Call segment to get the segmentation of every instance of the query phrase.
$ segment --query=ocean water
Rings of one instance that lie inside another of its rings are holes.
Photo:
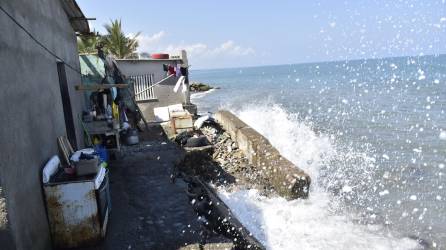
[[[286,201],[278,197],[263,197],[255,190],[220,190],[220,195],[255,236],[270,249],[446,249],[446,55],[302,64],[246,68],[191,71],[191,79],[221,87],[209,93],[193,95],[192,100],[199,108],[200,113],[213,112],[221,108],[229,109],[262,134],[287,158],[311,175],[313,181],[309,200]]]

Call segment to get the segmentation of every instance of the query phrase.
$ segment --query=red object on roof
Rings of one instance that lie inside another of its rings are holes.
[[[153,59],[169,59],[169,54],[165,54],[159,53],[157,54],[152,54],[151,57]]]

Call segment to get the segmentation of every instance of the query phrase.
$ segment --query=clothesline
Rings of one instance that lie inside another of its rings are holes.
[[[136,96],[149,90],[157,85],[158,85],[164,81],[172,77],[173,76],[178,76],[177,72],[173,73],[175,74],[169,74],[168,76],[154,84],[151,85],[147,88],[134,94],[133,96]],[[181,75],[186,75],[187,73],[187,71],[180,70],[179,72],[181,72]],[[187,67],[180,67],[186,70],[192,65],[188,65]],[[162,65],[165,67],[167,67],[170,65]],[[168,73],[170,71],[168,70],[167,70]],[[166,68],[165,69],[166,72]]]
[[[134,94],[134,96],[136,96],[140,94],[149,90],[157,85],[158,85],[164,81],[174,76],[175,75],[170,75],[161,80],[151,85],[147,88]]]

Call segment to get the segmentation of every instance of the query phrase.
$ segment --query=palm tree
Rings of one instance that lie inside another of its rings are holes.
[[[79,53],[91,54],[92,53],[97,53],[97,47],[100,43],[101,39],[101,36],[98,34],[94,34],[96,35],[79,36],[77,39],[78,49]]]
[[[118,59],[129,58],[137,58],[137,54],[136,52],[138,45],[137,37],[139,36],[139,32],[135,35],[131,37],[126,36],[122,30],[121,24],[121,20],[112,20],[110,24],[103,25],[108,33],[103,36],[104,49],[106,54],[110,54],[114,56]]]

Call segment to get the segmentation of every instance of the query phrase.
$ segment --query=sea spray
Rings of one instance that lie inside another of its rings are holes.
[[[191,100],[195,100],[203,97],[215,91],[217,89],[213,88],[212,89],[205,91],[201,92],[197,92],[191,93]]]
[[[309,173],[313,181],[309,200],[301,200],[287,201],[282,198],[261,196],[257,190],[247,190],[229,191],[221,189],[219,193],[221,198],[227,203],[242,222],[258,239],[270,249],[415,249],[419,247],[416,241],[401,237],[397,237],[388,227],[378,224],[359,225],[360,218],[356,214],[347,212],[343,200],[355,198],[360,200],[357,194],[360,186],[367,184],[368,176],[375,166],[372,158],[368,157],[366,153],[357,153],[351,148],[339,147],[335,137],[321,133],[315,133],[310,121],[299,118],[299,114],[291,114],[279,105],[272,102],[268,102],[260,105],[247,105],[240,109],[232,109],[241,119],[269,139],[272,144],[287,158],[295,164]],[[361,175],[355,175],[355,167],[362,167],[356,172]]]
[[[317,135],[313,130],[311,123],[298,122],[299,118],[297,114],[290,114],[279,105],[270,100],[266,103],[262,104],[248,105],[241,109],[231,110],[236,114],[245,122],[267,138],[273,146],[277,148],[283,156],[308,173],[312,178],[313,182],[317,181],[319,169],[320,166],[327,165],[334,156],[335,152],[329,137],[322,135]]]
[[[446,245],[446,188],[445,181],[446,147],[445,132],[446,116],[445,67],[438,67],[446,64],[446,55],[433,56],[390,58],[383,59],[300,64],[244,68],[243,74],[239,74],[240,68],[194,72],[193,79],[205,82],[217,82],[223,89],[194,100],[201,112],[215,112],[221,107],[234,111],[238,114],[252,112],[253,127],[265,134],[284,155],[312,175],[312,196],[319,190],[330,195],[330,202],[337,201],[343,205],[337,206],[341,213],[355,215],[355,224],[372,225],[382,225],[397,237],[409,237],[419,239],[422,244],[434,249],[444,249]],[[288,132],[281,137],[274,135],[287,127],[281,122],[272,122],[277,114],[281,114],[290,122],[286,124],[310,128],[310,135],[325,139],[330,149],[321,149],[317,157],[308,153],[309,157],[305,157],[304,142],[300,142]],[[423,71],[424,79],[419,80],[419,69]],[[316,165],[311,159],[322,159]],[[300,145],[296,151],[293,144]],[[283,110],[278,113],[271,110]],[[300,155],[292,155],[300,151]]]
[[[220,197],[230,207],[237,217],[259,241],[269,249],[293,250],[298,249],[403,249],[421,249],[416,241],[406,238],[395,238],[381,226],[375,225],[364,226],[354,223],[350,216],[339,214],[332,209],[335,204],[331,201],[332,197],[328,194],[323,192],[314,192],[308,200],[300,200],[288,201],[279,197],[266,197],[259,195],[258,190],[243,190],[228,192],[222,189],[218,192]]]

